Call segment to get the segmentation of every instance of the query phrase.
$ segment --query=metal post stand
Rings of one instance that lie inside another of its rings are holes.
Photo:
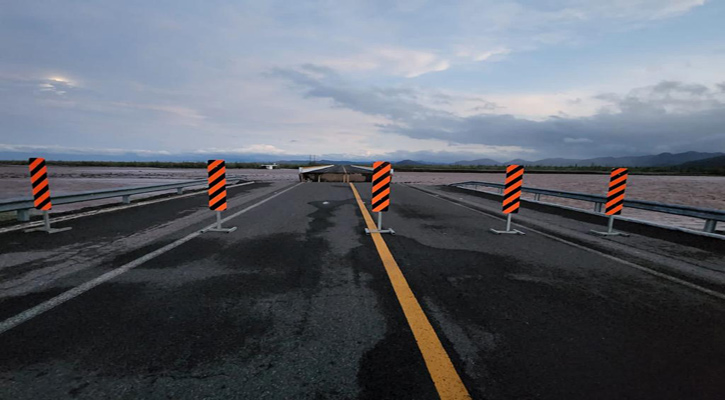
[[[508,214],[507,215],[506,226],[506,230],[502,231],[491,228],[490,231],[495,234],[513,234],[524,235],[525,233],[521,231],[515,229],[511,230],[512,218],[512,214],[510,213]]]
[[[237,227],[225,228],[222,227],[222,224],[221,211],[216,211],[217,219],[216,227],[207,229],[206,231],[215,232],[224,232],[229,233],[234,231],[238,228]]]
[[[608,221],[608,228],[606,232],[604,232],[593,230],[589,231],[593,234],[601,236],[618,236],[629,237],[630,235],[626,233],[615,231],[613,230],[614,216],[615,215],[610,215]]]
[[[43,210],[43,217],[44,223],[43,227],[28,229],[23,232],[32,232],[41,231],[50,234],[66,231],[72,229],[71,227],[57,228],[51,228],[49,214],[47,210]]]
[[[389,233],[394,235],[395,231],[394,230],[390,228],[385,230],[382,229],[382,212],[378,212],[377,226],[377,230],[372,230],[372,231],[367,228],[365,228],[365,232],[366,234],[375,233]]]

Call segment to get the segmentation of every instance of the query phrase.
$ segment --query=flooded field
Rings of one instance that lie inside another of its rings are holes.
[[[50,166],[49,175],[53,195],[111,188],[152,185],[185,180],[206,178],[206,169],[132,168],[102,167],[72,167]],[[638,199],[716,209],[725,209],[725,177],[645,176],[632,175],[629,179],[627,198]],[[524,186],[602,195],[606,194],[609,176],[604,174],[526,174]],[[466,181],[503,182],[504,173],[451,173],[395,172],[394,182],[433,185],[448,184]],[[0,166],[0,199],[31,196],[27,166]],[[298,171],[294,170],[228,169],[227,176],[256,181],[298,181]],[[664,224],[700,229],[705,224],[702,220],[630,209],[625,209],[623,216],[643,219]],[[592,203],[550,197],[541,197],[544,201],[592,210]],[[88,203],[55,207],[54,211],[63,211],[107,203],[118,203],[120,199],[107,199]]]
[[[54,195],[127,187],[146,186],[207,178],[207,171],[203,169],[132,168],[106,167],[77,167],[49,166],[49,176],[51,192]],[[27,166],[0,166],[0,199],[28,197],[32,194],[29,179]],[[261,181],[298,180],[297,170],[227,169],[227,176],[247,180]],[[120,203],[119,197],[93,201],[52,207],[54,212],[63,212],[98,205]],[[146,195],[134,195],[133,199],[156,196],[165,192],[156,192]],[[166,193],[175,193],[174,189]]]
[[[671,176],[655,176],[629,175],[626,195],[628,199],[636,199],[714,209],[725,209],[725,177]],[[601,195],[606,195],[609,179],[608,174],[537,174],[531,173],[524,176],[524,186]],[[395,174],[395,182],[422,184],[448,184],[467,181],[475,181],[503,183],[504,173],[432,173],[400,172]],[[704,220],[625,208],[621,216],[641,219],[662,224],[680,226],[698,230],[703,228]],[[587,202],[547,196],[542,196],[541,201],[565,205],[593,211],[594,204]],[[486,191],[497,192],[496,189],[480,188]],[[533,195],[524,194],[522,198],[533,198]],[[717,228],[723,229],[722,225]]]

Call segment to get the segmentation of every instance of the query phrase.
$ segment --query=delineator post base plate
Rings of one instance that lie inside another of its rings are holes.
[[[70,230],[73,228],[69,227],[59,228],[54,228],[38,227],[40,228],[36,228],[28,229],[24,231],[25,233],[34,232],[38,232],[40,231],[45,232],[49,234],[57,233]]]
[[[229,233],[233,232],[238,228],[236,227],[232,227],[230,228],[211,228],[204,231],[207,232],[222,232]]]
[[[490,231],[493,233],[498,235],[503,234],[508,234],[525,235],[525,233],[521,231],[515,229],[511,230],[504,230],[502,231],[491,228]]]
[[[629,237],[630,235],[626,233],[622,232],[615,231],[607,232],[603,232],[594,230],[590,230],[590,233],[600,236],[618,236]]]
[[[393,229],[377,230],[370,230],[367,228],[365,228],[365,233],[369,235],[371,233],[378,233],[383,234],[387,233],[390,234],[395,235],[395,231]]]

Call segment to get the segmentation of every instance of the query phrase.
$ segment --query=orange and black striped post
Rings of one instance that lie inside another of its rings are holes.
[[[605,213],[608,217],[608,228],[606,232],[602,232],[593,230],[590,232],[603,236],[610,236],[614,235],[623,236],[628,236],[630,235],[620,232],[613,231],[614,216],[621,214],[623,207],[628,174],[628,168],[614,168],[610,174],[610,183],[605,205]]]
[[[520,165],[509,165],[506,170],[506,175],[503,193],[502,212],[507,215],[506,230],[504,231],[489,229],[496,234],[519,234],[523,235],[524,233],[515,229],[511,230],[512,214],[514,213],[518,213],[520,206],[520,198],[522,189],[524,172],[524,167]]]
[[[378,212],[378,219],[377,230],[372,232],[383,233],[388,233],[395,234],[393,229],[382,230],[382,213],[388,211],[390,204],[390,187],[392,179],[392,167],[390,162],[378,161],[373,164],[372,190],[371,203],[372,212]],[[366,228],[365,230],[368,235],[371,231]]]
[[[628,175],[628,170],[625,168],[617,168],[611,171],[610,181],[605,211],[605,215],[620,215],[622,211],[623,207],[626,186]]]
[[[52,209],[52,204],[46,163],[44,158],[29,158],[29,167],[33,198],[35,208],[43,212],[43,216],[44,224],[42,228],[38,228],[26,230],[26,232],[41,231],[49,233],[55,233],[72,229],[68,227],[56,229],[50,227],[49,211]]]
[[[223,228],[222,223],[221,212],[227,209],[226,173],[225,160],[208,160],[207,168],[208,174],[208,185],[209,207],[212,211],[216,211],[217,221],[216,227],[208,229],[207,231],[232,232],[236,230],[236,227],[228,228]]]
[[[52,208],[46,163],[44,158],[29,158],[29,164],[30,176],[35,208],[46,212],[51,210]]]

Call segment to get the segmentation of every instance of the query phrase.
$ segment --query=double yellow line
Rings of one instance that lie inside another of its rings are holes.
[[[403,274],[381,235],[374,232],[378,228],[363,202],[355,186],[349,183],[352,190],[372,238],[405,316],[413,333],[426,365],[440,398],[444,400],[463,399],[471,399],[470,395],[442,345],[436,333],[408,284]]]

